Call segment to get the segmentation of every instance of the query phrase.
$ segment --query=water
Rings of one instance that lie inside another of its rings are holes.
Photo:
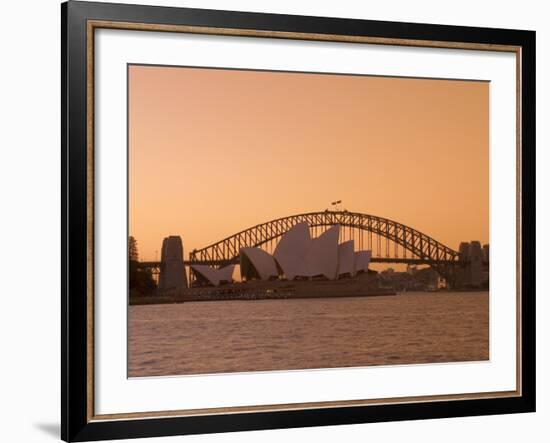
[[[475,361],[487,360],[489,356],[489,308],[487,292],[458,292],[454,293],[409,293],[392,296],[280,300],[191,302],[178,304],[129,306],[129,377],[210,373],[344,367],[377,365]]]

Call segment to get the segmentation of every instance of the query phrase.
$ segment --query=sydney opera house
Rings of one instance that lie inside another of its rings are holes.
[[[281,237],[272,255],[261,248],[255,247],[241,248],[240,253],[240,271],[242,280],[262,280],[266,281],[278,279],[295,280],[321,279],[334,280],[344,277],[353,277],[357,274],[367,272],[371,257],[371,251],[355,251],[353,240],[339,243],[340,229],[339,225],[332,226],[315,239],[310,236],[310,228],[305,221],[294,226]],[[218,269],[205,265],[191,265],[192,270],[199,284],[217,286],[224,283],[231,283],[235,265],[231,265]]]

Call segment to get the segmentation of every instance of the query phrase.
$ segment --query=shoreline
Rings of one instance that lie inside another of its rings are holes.
[[[381,289],[377,291],[370,291],[366,293],[350,293],[332,294],[314,293],[286,294],[268,293],[254,294],[250,293],[236,294],[196,295],[189,294],[177,295],[155,295],[129,298],[129,306],[146,305],[169,304],[176,304],[190,302],[205,302],[228,301],[249,301],[272,300],[308,299],[321,298],[375,297],[386,296],[396,296],[398,292],[387,289]]]

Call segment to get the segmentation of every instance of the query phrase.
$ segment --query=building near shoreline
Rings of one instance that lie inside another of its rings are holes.
[[[350,240],[339,244],[340,226],[335,224],[317,237],[311,238],[308,222],[303,222],[295,225],[282,236],[275,249],[273,255],[258,247],[247,247],[240,250],[240,264],[241,276],[243,280],[259,280],[284,279],[288,280],[301,279],[324,279],[333,280],[344,277],[354,277],[357,273],[367,272],[371,257],[371,251],[355,251],[354,241]],[[226,282],[231,282],[234,265],[218,269],[203,265],[192,265],[191,268],[197,277],[199,284],[206,284],[216,286]]]
[[[369,271],[368,268],[372,255],[372,250],[366,250],[364,251],[359,251],[355,252],[354,262],[355,270],[356,275],[357,274]]]
[[[465,264],[458,269],[455,280],[454,286],[466,288],[475,288],[488,286],[489,282],[489,263],[490,257],[488,244],[481,246],[480,241],[472,241],[470,242],[462,242],[459,247],[459,257]]]
[[[338,245],[338,271],[337,273],[338,277],[347,276],[354,277],[356,272],[355,267],[356,263],[355,262],[354,241],[350,240],[342,243]]]
[[[278,277],[279,273],[276,261],[272,255],[260,248],[249,247],[240,249],[240,264],[241,276],[246,276],[246,279],[254,279],[267,280]]]
[[[311,244],[311,238],[308,223],[302,222],[295,225],[282,236],[275,249],[273,256],[280,268],[280,273],[290,280],[302,276],[309,276],[309,272],[307,264],[307,254]]]
[[[331,280],[337,279],[338,261],[338,242],[340,230],[340,225],[335,225],[328,229],[318,237],[311,240],[306,256],[306,274],[299,277],[325,278]]]
[[[191,268],[195,274],[200,285],[201,284],[209,284],[215,286],[225,283],[229,283],[233,281],[233,274],[235,265],[231,265],[218,269],[216,269],[206,265],[191,265]]]

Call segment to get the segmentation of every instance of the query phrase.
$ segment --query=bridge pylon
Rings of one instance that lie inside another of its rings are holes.
[[[187,280],[183,256],[183,244],[180,236],[171,236],[164,238],[162,246],[159,280],[159,284],[158,286],[160,290],[171,289],[179,289],[187,287]]]

